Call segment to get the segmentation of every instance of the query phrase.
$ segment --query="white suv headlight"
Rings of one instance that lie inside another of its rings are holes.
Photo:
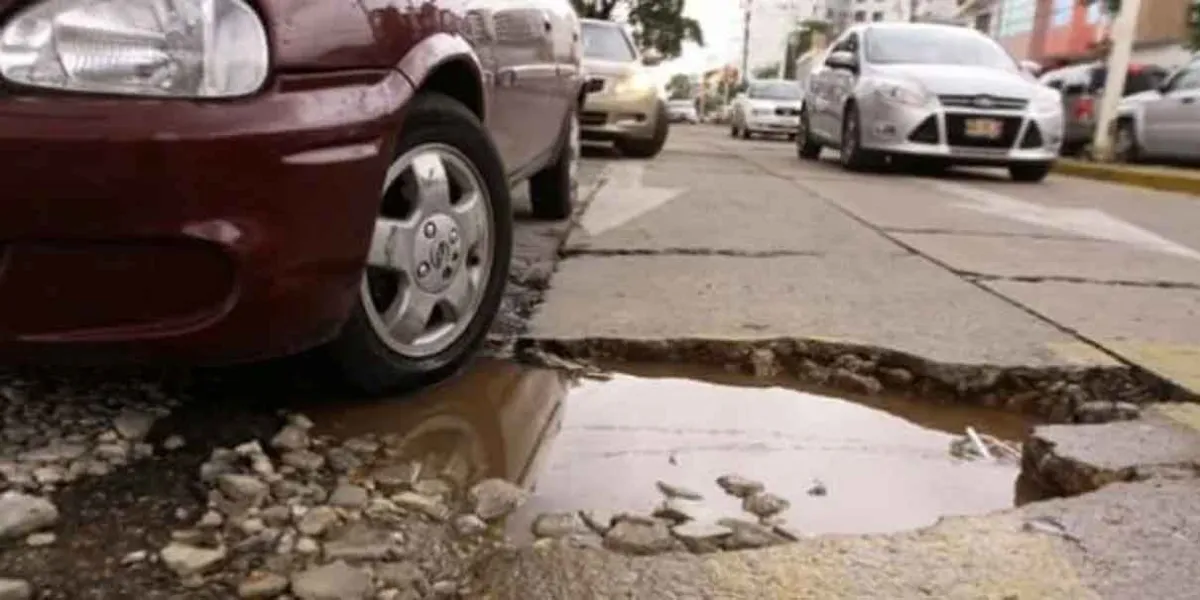
[[[30,86],[72,91],[129,95],[206,98],[241,96],[256,92],[268,77],[269,51],[265,27],[256,12],[243,0],[48,0],[34,4],[10,18],[0,31],[0,76],[12,82]]]

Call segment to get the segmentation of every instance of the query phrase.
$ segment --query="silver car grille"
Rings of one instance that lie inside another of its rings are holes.
[[[1006,111],[1017,110],[1024,110],[1029,100],[1015,98],[981,95],[939,95],[938,99],[944,107],[965,108],[985,111],[990,110],[1002,110]]]

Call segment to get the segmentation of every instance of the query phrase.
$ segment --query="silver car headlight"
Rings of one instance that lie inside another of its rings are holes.
[[[923,107],[929,105],[935,98],[925,90],[913,84],[894,82],[879,83],[875,88],[875,92],[881,96],[885,101],[917,107]]]
[[[1031,112],[1041,115],[1047,115],[1057,113],[1062,111],[1062,107],[1061,96],[1057,93],[1039,93],[1030,101],[1030,108]]]
[[[0,31],[0,76],[9,81],[28,86],[69,91],[141,96],[211,98],[242,96],[258,91],[268,76],[269,50],[265,26],[255,11],[243,0],[48,0],[34,4],[10,18]]]

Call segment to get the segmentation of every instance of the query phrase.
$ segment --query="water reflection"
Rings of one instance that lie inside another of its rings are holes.
[[[306,410],[322,432],[341,438],[375,434],[396,461],[421,461],[423,477],[442,476],[462,485],[486,477],[504,477],[533,489],[531,501],[509,520],[508,531],[517,540],[527,539],[529,524],[539,512],[570,510],[650,512],[661,499],[654,486],[658,479],[704,492],[708,506],[719,514],[739,516],[739,504],[721,493],[713,482],[720,474],[736,473],[765,482],[770,490],[789,499],[793,506],[783,515],[794,529],[809,534],[884,532],[925,526],[946,515],[979,514],[1014,506],[1018,465],[989,461],[965,462],[951,457],[948,446],[968,426],[1005,440],[1020,441],[1029,425],[1022,417],[992,410],[892,398],[846,399],[819,395],[732,376],[695,371],[633,371],[606,382],[586,381],[571,388],[559,373],[490,360],[445,383],[406,397],[324,404]],[[819,480],[827,494],[810,493]]]
[[[542,441],[556,430],[567,388],[564,378],[553,370],[528,368],[502,361],[481,361],[461,375],[436,386],[405,396],[322,404],[306,409],[320,432],[339,438],[374,435],[383,440],[386,452],[398,461],[421,461],[423,476],[442,475],[460,484],[488,477],[500,477],[523,483],[535,469]]]

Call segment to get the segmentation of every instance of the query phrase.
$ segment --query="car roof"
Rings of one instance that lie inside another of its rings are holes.
[[[873,30],[877,29],[884,30],[911,30],[916,31],[945,30],[953,30],[973,32],[981,36],[986,37],[981,33],[972,28],[964,26],[936,23],[918,23],[908,22],[887,21],[883,22],[878,22],[859,24],[855,25],[852,29],[862,31]]]

